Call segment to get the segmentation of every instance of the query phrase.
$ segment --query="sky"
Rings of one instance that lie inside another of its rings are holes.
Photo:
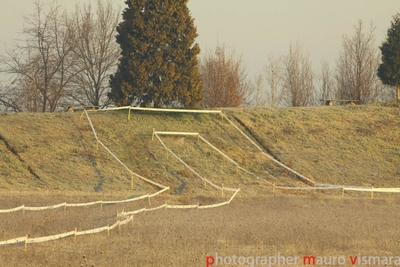
[[[288,53],[289,45],[298,41],[303,45],[304,51],[309,53],[315,70],[317,71],[323,59],[329,60],[333,68],[339,54],[342,41],[344,35],[350,36],[354,34],[354,27],[360,18],[368,31],[371,21],[375,26],[376,43],[377,47],[386,39],[387,30],[390,26],[393,15],[400,11],[400,0],[189,0],[188,5],[199,35],[196,40],[203,52],[215,48],[217,44],[224,45],[230,50],[234,49],[238,55],[242,56],[243,63],[246,68],[250,79],[254,79],[268,62],[268,56],[279,57]],[[23,15],[30,14],[33,10],[33,1],[27,0],[0,0],[0,53],[4,51],[4,45],[12,43],[13,39],[17,39],[23,24]],[[95,3],[95,0],[58,0],[59,4],[72,11],[76,3]],[[125,8],[124,0],[110,0],[118,7]],[[45,2],[51,0],[41,0]]]

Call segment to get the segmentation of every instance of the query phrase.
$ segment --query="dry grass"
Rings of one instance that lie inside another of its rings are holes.
[[[0,247],[0,266],[197,266],[204,266],[206,255],[241,256],[267,256],[280,254],[286,256],[301,256],[305,255],[338,256],[365,255],[396,256],[400,246],[398,238],[400,234],[398,223],[400,219],[399,199],[386,199],[311,197],[277,195],[273,196],[252,198],[240,196],[230,206],[208,210],[163,210],[135,215],[133,224],[122,227],[120,233],[116,228],[108,237],[106,232],[95,235],[78,237],[76,242],[71,238],[45,243],[28,245],[26,253],[23,246]],[[85,208],[50,211],[37,213],[31,212],[2,215],[0,235],[4,238],[27,235],[33,237],[73,230],[75,226],[80,230],[106,225],[116,221],[116,210],[128,210],[149,205],[145,201],[140,203],[104,207],[101,212],[98,206]],[[28,199],[37,203],[51,202],[53,197],[60,199],[71,197],[78,201],[87,200],[97,196],[57,195],[14,194],[12,199],[1,197],[2,202],[6,199],[17,205]]]
[[[135,216],[134,225],[123,227],[120,233],[116,230],[111,233],[80,237],[75,244],[69,239],[29,246],[27,252],[20,246],[0,247],[0,266],[205,266],[205,255],[273,255],[279,252],[283,255],[315,254],[320,255],[394,255],[399,249],[399,199],[397,195],[374,194],[378,199],[369,200],[369,194],[348,193],[345,198],[341,198],[341,192],[293,193],[277,191],[275,197],[268,185],[241,171],[197,138],[161,136],[165,144],[202,176],[220,185],[241,188],[241,192],[231,205],[213,210],[158,211]],[[288,109],[228,109],[223,111],[261,146],[282,162],[319,183],[358,185],[372,185],[376,187],[400,187],[400,120],[398,107],[362,106]],[[0,210],[24,204],[28,206],[43,206],[66,202],[70,203],[122,199],[158,190],[136,178],[134,190],[130,188],[131,175],[101,148],[96,149],[96,143],[87,120],[76,113],[30,114],[0,114]],[[156,198],[150,205],[169,203],[204,205],[226,200],[229,196],[209,187],[205,188],[201,180],[165,150],[157,140],[151,141],[152,130],[197,132],[247,169],[265,179],[280,185],[305,186],[286,171],[267,159],[227,122],[216,115],[196,115],[145,113],[133,113],[128,121],[126,111],[89,113],[101,141],[108,147],[132,170],[157,182],[171,187],[171,197],[164,195]],[[147,200],[130,204],[105,206],[102,211],[98,206],[76,209],[5,214],[0,214],[0,241],[28,234],[32,237],[50,235],[68,231],[89,229],[115,223],[117,211],[138,209],[149,205]]]

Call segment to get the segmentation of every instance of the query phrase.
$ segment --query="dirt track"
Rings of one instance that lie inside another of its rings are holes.
[[[206,210],[161,210],[134,216],[134,223],[111,232],[110,237],[105,233],[79,237],[75,244],[72,238],[51,242],[29,245],[25,253],[23,245],[0,247],[0,266],[206,266],[206,255],[229,257],[235,255],[239,257],[280,255],[291,256],[317,255],[324,256],[345,256],[350,267],[349,255],[358,255],[396,256],[400,250],[400,199],[370,199],[366,197],[350,198],[331,197],[277,196],[246,198],[240,196],[228,206]],[[40,236],[70,231],[77,226],[81,229],[103,226],[116,221],[116,213],[119,208],[127,210],[148,205],[147,201],[130,206],[107,206],[100,212],[98,207],[31,213],[1,214],[0,227],[2,240],[28,234]],[[34,200],[38,203],[57,203],[57,197],[52,198],[51,195]],[[2,204],[7,199],[16,206],[21,199],[1,196]],[[89,199],[81,197],[73,197],[75,201]]]

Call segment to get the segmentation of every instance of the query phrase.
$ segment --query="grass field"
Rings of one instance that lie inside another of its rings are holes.
[[[205,266],[207,255],[267,256],[274,255],[301,256],[305,255],[338,256],[365,255],[394,256],[400,249],[399,206],[399,195],[378,193],[370,200],[370,193],[346,193],[343,199],[341,190],[314,192],[274,191],[269,184],[244,172],[196,137],[185,136],[160,136],[164,143],[201,176],[218,185],[242,189],[231,205],[209,210],[162,210],[135,215],[134,222],[110,233],[78,237],[76,244],[72,238],[45,243],[29,245],[25,253],[23,245],[0,247],[0,266]],[[226,116],[266,152],[283,163],[316,182],[342,185],[385,187],[400,187],[400,120],[398,107],[369,106],[341,106],[333,107],[267,109],[224,109]],[[0,209],[14,208],[23,204],[27,206],[46,206],[64,202],[73,203],[121,199],[155,192],[159,189],[133,176],[135,188],[131,188],[131,174],[103,149],[96,141],[86,118],[76,112],[44,114],[0,114]],[[205,205],[226,201],[231,195],[227,192],[222,196],[220,191],[204,185],[203,181],[167,152],[156,139],[152,140],[153,131],[197,132],[245,169],[269,182],[285,186],[307,186],[286,170],[269,160],[227,121],[218,115],[190,114],[168,114],[149,112],[133,112],[128,120],[127,111],[89,112],[99,139],[131,170],[156,182],[170,187],[170,194],[164,194],[151,201],[151,207],[164,203]],[[0,241],[21,236],[39,237],[75,230],[91,229],[115,223],[118,212],[149,207],[148,200],[133,203],[92,207],[60,209],[50,211],[0,214]]]

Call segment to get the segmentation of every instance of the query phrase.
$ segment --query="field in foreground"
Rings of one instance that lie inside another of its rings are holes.
[[[152,140],[152,131],[178,131],[199,133],[242,167],[265,180],[258,179],[241,170],[201,140],[188,136],[161,136],[163,142],[198,174],[217,184],[242,189],[230,205],[209,210],[161,210],[134,215],[134,223],[110,232],[78,237],[75,243],[73,238],[38,244],[28,245],[26,253],[23,245],[0,246],[0,266],[205,266],[207,256],[223,256],[228,260],[234,255],[242,257],[280,255],[301,257],[305,255],[346,257],[348,263],[352,255],[395,256],[400,247],[399,209],[400,199],[397,195],[375,194],[375,199],[369,199],[369,193],[346,193],[343,199],[341,190],[303,193],[277,190],[274,196],[271,186],[266,181],[286,186],[307,186],[286,170],[271,162],[227,121],[216,115],[167,114],[143,112],[132,113],[129,121],[126,111],[89,113],[98,137],[128,168],[145,177],[169,187],[171,195],[163,194],[149,203],[145,200],[123,205],[94,206],[37,212],[23,211],[0,215],[0,241],[27,235],[32,238],[57,234],[74,230],[84,230],[114,224],[118,212],[165,204],[196,204],[205,205],[225,201],[230,195],[205,186],[201,179],[165,150],[158,140]],[[382,187],[400,187],[400,114],[398,108],[371,106],[347,106],[288,109],[228,109],[224,111],[228,118],[268,154],[318,183]],[[159,190],[134,176],[134,189],[130,188],[132,175],[101,147],[97,148],[94,136],[86,118],[80,118],[81,113],[28,114],[0,114],[0,209],[14,208],[23,204],[27,206],[46,206],[65,202],[72,203],[121,199],[155,192]]]
[[[347,198],[319,196],[310,197],[279,195],[253,198],[240,196],[228,206],[206,210],[162,210],[135,215],[134,223],[114,230],[108,236],[106,232],[94,235],[77,237],[76,242],[71,238],[51,242],[28,245],[26,253],[23,245],[0,247],[0,266],[205,266],[207,256],[221,256],[227,260],[235,255],[239,257],[274,256],[278,255],[303,257],[305,255],[346,257],[346,266],[351,266],[349,257],[358,255],[387,256],[396,256],[400,250],[400,199],[391,199]],[[78,210],[70,209],[37,213],[31,212],[2,215],[0,222],[3,237],[18,236],[28,233],[33,236],[72,230],[76,226],[81,229],[115,222],[117,210],[135,208],[131,206],[116,206],[104,207],[102,212],[98,206]],[[28,201],[39,203],[52,202],[60,199],[89,200],[90,196],[71,196],[14,194],[13,197],[2,195],[0,201],[9,201],[16,205]],[[145,202],[134,204],[142,207],[149,205]],[[304,266],[301,264],[289,266]]]

